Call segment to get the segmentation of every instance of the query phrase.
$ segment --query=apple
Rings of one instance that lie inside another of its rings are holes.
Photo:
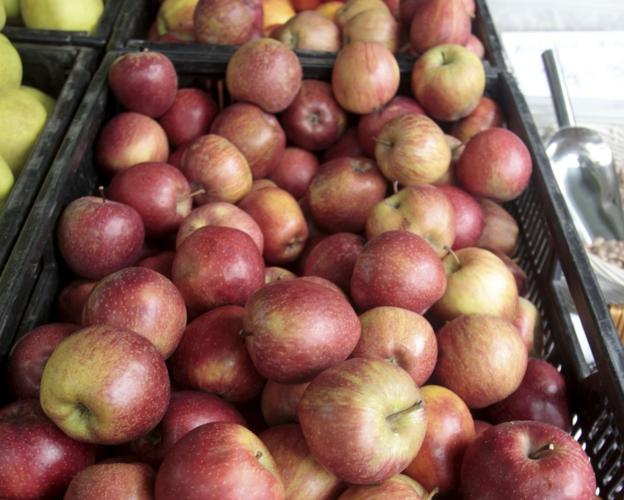
[[[431,500],[436,492],[429,493],[418,483],[406,475],[398,474],[376,485],[361,485],[359,486],[351,485],[337,500],[380,500],[392,498],[415,500]]]
[[[519,235],[519,228],[517,223],[513,216],[504,208],[499,204],[493,201],[486,199],[481,199],[479,202],[483,211],[484,217],[484,228],[477,244],[477,246],[496,252],[500,252],[509,256],[513,254],[517,246]]]
[[[290,48],[294,50],[298,50],[324,52],[337,52],[341,46],[341,40],[340,31],[335,23],[321,14],[312,10],[305,10],[288,20],[273,36]]]
[[[143,267],[156,271],[165,277],[171,280],[171,273],[173,262],[175,255],[175,251],[162,251],[152,256],[146,257],[136,263],[136,266]]]
[[[539,356],[541,352],[542,348],[544,334],[542,326],[540,313],[534,304],[524,297],[520,297],[519,300],[517,313],[512,323],[517,329],[527,349],[529,356]]]
[[[297,146],[310,151],[317,151],[326,149],[334,144],[345,131],[347,119],[346,113],[340,107],[333,96],[331,86],[326,82],[318,80],[303,80],[299,93],[289,107],[281,114],[280,119],[289,140]]]
[[[475,433],[475,438],[480,436],[484,431],[493,426],[489,423],[482,420],[475,419],[474,421]]]
[[[108,81],[109,87],[117,99],[127,110],[156,118],[162,116],[172,105],[176,98],[178,83],[178,79],[175,67],[168,57],[158,52],[150,51],[142,51],[129,53],[118,57],[112,64],[108,72]]]
[[[220,500],[226,498],[242,498],[250,500],[285,500],[284,488],[275,463],[268,449],[256,435],[241,425],[229,422],[213,422],[197,427],[178,441],[165,457],[156,475],[155,496],[157,500]]]
[[[79,276],[87,279],[98,280],[113,272],[133,264],[139,258],[144,240],[144,225],[138,212],[130,206],[94,196],[86,196],[74,200],[63,210],[57,229],[57,241],[59,250],[70,269]]]
[[[315,155],[303,149],[294,147],[287,147],[277,164],[270,175],[270,178],[281,188],[289,192],[294,198],[299,199],[305,195],[312,180],[316,175],[319,169],[319,162]]]
[[[296,13],[290,0],[262,0],[263,8],[263,23],[265,36],[269,36],[268,34],[276,27],[282,25],[297,14]]]
[[[519,295],[524,295],[527,291],[527,276],[525,272],[516,261],[507,255],[499,251],[493,251],[494,254],[502,260],[514,277],[518,290]]]
[[[355,158],[368,156],[364,152],[359,142],[356,128],[348,128],[337,142],[331,147],[326,150],[322,156],[322,162],[326,163],[332,160],[343,157],[351,157]]]
[[[455,215],[455,238],[451,248],[457,250],[464,248],[477,246],[485,225],[483,210],[476,199],[468,193],[460,188],[450,185],[440,186],[439,189],[448,199],[453,207]]]
[[[431,491],[436,487],[441,493],[456,489],[459,485],[460,473],[463,455],[467,447],[475,438],[475,431],[473,419],[469,409],[459,396],[447,388],[435,385],[428,385],[420,388],[426,410],[427,420],[427,428],[424,440],[418,453],[405,471],[407,475],[414,479],[426,489]]]
[[[342,29],[350,19],[367,10],[373,9],[377,9],[383,12],[390,14],[390,10],[383,0],[347,0],[341,8],[337,11],[335,20],[338,26]]]
[[[269,380],[264,387],[261,398],[261,409],[264,420],[269,426],[273,426],[298,421],[297,408],[299,402],[309,382],[297,384],[283,384]]]
[[[262,35],[263,23],[262,0],[199,0],[194,15],[195,36],[200,43],[224,45],[240,45],[250,40],[257,38]]]
[[[406,188],[387,198],[375,206],[366,220],[366,235],[369,240],[387,231],[396,230],[408,231],[419,235],[429,243],[438,256],[442,257],[448,253],[448,249],[453,245],[456,235],[456,215],[452,204],[444,193],[436,187],[427,185],[421,185]]]
[[[46,417],[36,399],[23,399],[0,408],[0,478],[0,497],[5,498],[57,498],[62,494],[74,475],[95,461],[95,451],[93,446],[75,441],[66,435]]]
[[[539,422],[521,421],[500,424],[488,429],[469,446],[463,460],[461,474],[461,488],[463,496],[468,500],[485,499],[508,499],[511,492],[519,498],[531,498],[549,500],[595,500],[596,478],[589,459],[579,444],[569,435],[555,426]]]
[[[344,5],[344,1],[340,0],[330,0],[320,4],[315,10],[322,15],[333,22],[335,22],[336,15],[339,9]]]
[[[218,112],[218,106],[209,94],[201,90],[192,88],[178,89],[174,102],[165,114],[160,117],[159,121],[166,133],[171,145],[176,147],[196,139],[208,133],[210,126]]]
[[[158,11],[156,22],[156,30],[158,35],[162,36],[167,35],[172,36],[179,40],[191,42],[195,40],[194,24],[193,19],[195,9],[199,0],[164,0],[161,4]]]
[[[468,247],[449,254],[442,261],[447,279],[447,285],[445,293],[433,307],[432,311],[436,317],[442,320],[450,320],[462,315],[473,314],[487,314],[500,317],[511,322],[516,316],[518,305],[518,293],[515,279],[504,263],[490,251],[474,247]]]
[[[68,323],[80,324],[82,319],[82,310],[89,294],[98,282],[94,281],[88,281],[79,279],[71,282],[59,291],[56,301],[56,312],[60,321]]]
[[[359,13],[347,21],[342,28],[343,42],[346,45],[357,41],[378,43],[385,46],[388,50],[394,53],[398,50],[400,42],[400,36],[399,25],[393,15],[386,11],[379,9],[369,9]]]
[[[475,135],[484,130],[495,127],[501,127],[504,121],[501,107],[496,101],[486,96],[482,96],[477,106],[469,115],[453,124],[451,130],[451,134],[465,144]]]
[[[471,18],[464,5],[464,0],[430,0],[423,2],[415,11],[410,26],[410,40],[412,49],[418,53],[423,53],[434,47],[445,44],[453,44],[464,45],[468,40],[471,30]]]
[[[428,115],[437,120],[446,122],[453,121],[466,117],[477,107],[485,89],[485,74],[482,61],[472,52],[460,45],[446,44],[430,48],[417,59],[412,71],[411,87],[414,95],[419,103],[426,111]]]
[[[420,391],[409,374],[397,366],[382,360],[352,358],[324,371],[313,380],[304,393],[298,407],[300,425],[311,452],[318,462],[343,481],[354,484],[369,484],[383,481],[399,473],[407,467],[419,450],[424,438],[426,427],[425,411]]]
[[[156,465],[160,464],[171,448],[183,437],[195,428],[207,423],[224,421],[245,425],[245,421],[241,414],[230,404],[215,395],[197,391],[176,391],[171,393],[171,398],[167,411],[158,426],[144,436],[130,443],[130,450],[143,461]]]
[[[263,251],[264,243],[264,238],[260,228],[250,215],[235,205],[223,202],[213,202],[201,206],[194,209],[183,221],[178,231],[176,239],[176,247],[179,247],[189,235],[201,228],[209,226],[228,227],[239,230],[249,235],[253,240],[261,253]]]
[[[483,44],[480,39],[471,33],[468,38],[468,41],[463,46],[474,53],[479,59],[484,59],[485,55],[485,48]]]
[[[341,107],[350,112],[358,114],[368,114],[385,105],[396,95],[400,81],[400,72],[398,64],[392,52],[382,44],[371,42],[355,41],[347,45],[337,54],[332,71],[332,87],[334,95]]]
[[[406,26],[410,26],[416,11],[421,5],[429,0],[403,0],[400,2],[399,13],[401,23]]]
[[[514,326],[509,322],[494,316],[477,314],[461,316],[445,324],[437,333],[438,348],[439,356],[434,375],[439,383],[453,391],[472,409],[483,408],[503,400],[519,387],[526,371],[528,357],[526,349]]]
[[[418,235],[404,231],[388,231],[370,240],[356,261],[351,281],[351,296],[357,307],[363,311],[381,306],[391,306],[404,308],[422,314],[443,296],[447,285],[446,277],[441,261],[429,244]]]
[[[266,178],[262,178],[264,179],[257,179],[253,181],[252,186],[250,193],[251,192],[263,189],[268,187],[272,187],[275,188],[279,187],[273,180]]]
[[[457,178],[466,190],[477,196],[491,199],[495,201],[504,202],[512,200],[518,197],[528,185],[532,171],[532,162],[530,153],[522,141],[516,134],[506,129],[494,127],[478,133],[469,140],[461,156],[457,166]]]
[[[263,38],[245,43],[231,56],[226,69],[226,86],[233,100],[250,102],[257,105],[269,113],[277,113],[286,109],[295,98],[301,86],[302,76],[302,67],[295,53],[279,41],[267,38]]]
[[[259,106],[247,103],[234,103],[223,110],[217,117],[212,126],[211,132],[226,138],[241,151],[249,163],[254,179],[262,178],[270,175],[284,151],[286,143],[286,137],[285,133],[276,117],[263,111]]]
[[[190,145],[190,143],[185,143],[173,151],[170,155],[167,163],[174,166],[182,171],[184,155],[186,151]]]
[[[291,0],[293,7],[297,12],[306,11],[312,10],[317,8],[324,0]]]
[[[227,304],[244,305],[250,295],[264,285],[264,263],[256,245],[249,235],[237,229],[215,226],[207,226],[197,230],[187,237],[177,249],[172,268],[172,280],[181,293],[187,306],[197,311],[203,311]]]
[[[147,116],[132,112],[125,112],[116,115],[104,126],[96,143],[95,148],[96,159],[99,166],[106,173],[113,174],[127,169],[139,163],[150,162],[166,162],[169,156],[169,148],[167,136],[164,130],[157,121]]]
[[[333,500],[344,488],[342,482],[333,474],[317,462],[312,454],[311,454],[299,425],[295,424],[286,424],[266,429],[258,436],[268,448],[275,462],[285,488],[286,498],[296,498],[302,500]]]
[[[39,326],[22,336],[13,346],[9,354],[6,366],[6,379],[11,395],[17,399],[38,398],[42,372],[49,357],[61,341],[81,327],[74,324],[64,323],[51,323]]]
[[[420,184],[430,184],[445,174],[451,164],[451,150],[440,127],[433,120],[422,114],[409,113],[393,118],[384,125],[376,140],[375,157],[384,176],[391,181],[395,181],[405,186]]]
[[[99,500],[103,498],[130,498],[138,500],[149,500],[153,499],[155,472],[153,468],[147,464],[134,462],[136,463],[109,463],[92,465],[79,472],[72,480],[64,495],[63,500]]]
[[[360,315],[362,333],[359,341],[350,357],[357,358],[384,359],[402,368],[410,374],[418,386],[424,384],[432,374],[436,363],[437,355],[437,343],[433,329],[426,319],[420,315],[411,311],[396,307],[376,307]]]

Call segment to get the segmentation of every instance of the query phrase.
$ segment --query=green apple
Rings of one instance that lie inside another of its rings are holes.
[[[0,34],[0,88],[5,87],[12,87],[16,88],[20,86],[22,79],[22,74],[23,70],[22,66],[22,62],[19,54],[15,48],[8,39],[4,35]]]
[[[7,162],[0,155],[0,209],[2,208],[5,202],[9,195],[11,190],[14,183],[14,178],[13,173],[10,168]]]
[[[6,13],[6,18],[10,21],[14,22],[18,22],[21,18],[20,11],[20,0],[0,0],[0,4],[3,4],[4,9]]]
[[[56,104],[56,100],[47,94],[36,88],[27,86],[20,86],[21,90],[25,93],[31,95],[41,103],[45,109],[48,118],[52,113]]]
[[[96,28],[104,8],[103,0],[21,0],[21,12],[25,25],[30,28],[69,31],[81,31],[92,32]]]
[[[4,3],[0,0],[0,29],[1,31],[4,27],[6,23],[6,11],[4,5]]]

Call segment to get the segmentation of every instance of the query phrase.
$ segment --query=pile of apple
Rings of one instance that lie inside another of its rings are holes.
[[[331,82],[303,80],[299,59],[283,43],[265,37],[242,45],[229,62],[224,83],[234,103],[220,110],[208,92],[195,88],[179,89],[175,67],[164,55],[152,52],[130,53],[115,60],[108,74],[110,88],[125,110],[106,123],[94,147],[99,167],[110,182],[99,195],[80,198],[67,205],[57,226],[58,248],[69,268],[80,278],[60,291],[57,314],[66,322],[44,325],[23,337],[10,353],[7,384],[17,401],[0,410],[0,497],[27,498],[65,494],[64,498],[249,499],[428,499],[439,493],[467,499],[595,499],[596,480],[587,455],[572,437],[565,382],[555,367],[539,358],[540,322],[536,307],[524,297],[526,276],[512,258],[519,226],[499,203],[514,199],[528,186],[532,168],[528,149],[514,133],[502,127],[502,110],[483,94],[485,81],[481,60],[464,47],[444,44],[425,52],[414,65],[411,82],[414,98],[396,95],[401,76],[394,56],[384,45],[354,41],[337,54]]]

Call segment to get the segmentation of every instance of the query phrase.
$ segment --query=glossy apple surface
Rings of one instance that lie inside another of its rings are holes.
[[[281,158],[271,173],[270,178],[281,188],[289,192],[294,198],[299,199],[305,195],[311,182],[316,175],[319,169],[319,162],[315,155],[303,149],[294,147],[286,148]]]
[[[72,480],[62,500],[99,500],[103,498],[131,498],[137,500],[149,500],[153,499],[155,472],[151,466],[143,463],[113,463],[103,464],[99,463],[88,467],[77,474]]]
[[[171,145],[177,147],[194,140],[203,135],[207,134],[214,119],[218,112],[218,106],[210,95],[200,89],[190,88],[178,89],[174,102],[164,115],[160,117],[159,121],[166,133]]]

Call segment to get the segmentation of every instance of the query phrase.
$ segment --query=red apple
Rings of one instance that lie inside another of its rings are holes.
[[[521,296],[519,299],[517,314],[512,323],[517,329],[527,349],[529,356],[539,356],[541,352],[544,334],[539,311],[533,303]]]
[[[485,48],[483,44],[480,39],[471,33],[469,36],[467,41],[463,46],[475,54],[479,59],[484,59],[485,53]]]
[[[382,500],[392,498],[410,500],[430,500],[435,493],[429,493],[418,483],[406,475],[398,474],[376,485],[350,486],[337,500]]]
[[[378,43],[384,46],[393,53],[398,50],[400,43],[400,34],[399,25],[392,14],[381,9],[368,9],[359,13],[347,21],[342,28],[343,40],[344,45],[356,42],[356,41],[372,43]]]
[[[280,27],[276,34],[275,31],[272,36],[279,40],[291,49],[296,50],[327,52],[337,52],[341,46],[341,41],[340,30],[334,22],[317,12],[310,10],[306,10],[289,19],[285,24]]]
[[[159,253],[145,258],[137,262],[135,266],[151,269],[161,274],[166,278],[171,279],[171,273],[175,252],[171,251],[163,251]]]
[[[199,0],[194,13],[195,36],[200,43],[224,45],[240,45],[250,40],[257,38],[262,35],[263,21],[262,4],[261,0]]]
[[[421,5],[429,0],[402,0],[400,3],[400,19],[403,25],[410,26],[416,11]]]
[[[56,310],[59,320],[67,323],[80,324],[82,317],[82,310],[89,294],[97,283],[96,281],[76,280],[66,285],[58,294],[56,302]]]
[[[496,252],[500,252],[508,255],[512,255],[516,248],[519,236],[519,228],[517,223],[513,216],[504,208],[499,204],[493,201],[482,198],[479,202],[483,211],[484,217],[484,228],[477,244],[477,246]]]
[[[326,2],[323,0],[291,0],[292,5],[294,9],[298,12],[315,9],[321,4]]]
[[[430,0],[423,2],[415,11],[410,26],[410,40],[412,49],[418,53],[422,53],[433,47],[445,44],[453,44],[464,45],[468,40],[471,30],[471,18],[464,5],[464,0]]]
[[[208,133],[211,124],[218,112],[218,106],[209,94],[201,90],[192,88],[178,89],[175,100],[169,109],[159,120],[172,146],[179,146],[185,143],[190,142]]]
[[[319,169],[319,162],[315,155],[303,149],[292,147],[288,147],[284,152],[277,164],[270,175],[271,179],[281,188],[289,192],[294,198],[299,199],[305,195],[309,186]]]
[[[481,420],[476,419],[475,421],[474,419],[475,433],[475,438],[480,436],[484,431],[493,426],[489,423]]]
[[[77,474],[72,480],[64,495],[63,500],[98,500],[105,498],[144,500],[149,500],[153,499],[155,472],[153,468],[146,463],[101,463],[87,467]]]
[[[275,281],[293,279],[297,277],[294,273],[284,268],[274,266],[270,267],[265,267],[265,284],[271,283]]]
[[[469,115],[455,123],[451,129],[451,134],[465,144],[476,134],[484,130],[494,127],[501,127],[503,123],[503,116],[501,106],[495,101],[487,96],[482,96],[477,106]]]
[[[326,163],[332,160],[343,157],[351,157],[355,158],[368,156],[364,152],[359,142],[356,128],[348,128],[339,140],[322,155],[322,162]]]
[[[282,384],[269,380],[266,384],[263,391],[261,399],[261,409],[264,420],[270,426],[294,422],[298,422],[297,407],[299,402],[309,382],[297,384]]]
[[[184,155],[186,151],[190,145],[190,143],[185,143],[177,148],[174,152],[171,153],[167,162],[172,165],[181,170],[182,170],[183,166],[183,161]]]
[[[444,193],[453,206],[455,217],[455,239],[451,249],[458,250],[463,248],[476,246],[483,231],[485,225],[483,212],[477,200],[465,191],[455,186],[448,185],[444,186],[440,186],[439,190]]]

